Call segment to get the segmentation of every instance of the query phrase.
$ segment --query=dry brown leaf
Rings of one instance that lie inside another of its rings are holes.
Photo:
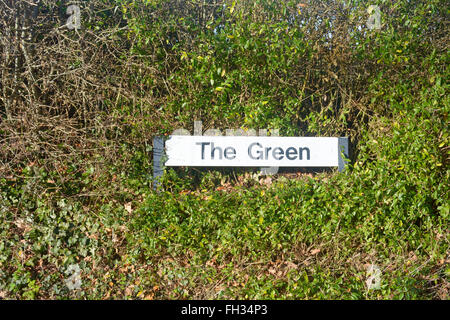
[[[285,263],[287,264],[286,265],[288,269],[296,269],[297,267],[297,265],[296,264],[289,261]]]
[[[129,286],[131,287],[127,287],[125,290],[125,295],[127,296],[131,296],[132,294],[132,292],[133,286]]]
[[[130,214],[133,212],[131,205],[131,202],[127,203],[124,205],[126,211]]]

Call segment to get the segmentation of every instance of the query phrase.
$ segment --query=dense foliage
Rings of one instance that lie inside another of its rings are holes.
[[[0,298],[45,299],[49,298],[134,299],[190,298],[308,299],[449,299],[449,182],[448,3],[442,0],[354,1],[334,0],[285,1],[261,0],[102,0],[80,1],[81,30],[65,28],[67,1],[43,1],[34,7],[30,1],[7,0],[0,3],[0,90]],[[279,129],[282,135],[325,136],[350,136],[353,160],[346,171],[262,176],[256,172],[166,170],[161,192],[152,191],[152,137],[182,128],[192,131],[194,119],[203,121],[204,128]],[[380,289],[367,290],[367,268],[374,263],[382,270]],[[381,28],[370,28],[369,4],[380,7]],[[81,287],[73,289],[66,283],[75,264],[80,270]]]

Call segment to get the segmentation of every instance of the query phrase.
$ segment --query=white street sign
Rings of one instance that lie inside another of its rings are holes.
[[[339,167],[339,138],[335,137],[277,137],[255,136],[172,136],[165,142],[167,159],[165,166],[187,166],[210,167]]]

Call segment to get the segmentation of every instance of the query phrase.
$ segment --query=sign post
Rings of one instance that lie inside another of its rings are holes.
[[[153,188],[156,189],[160,185],[160,181],[159,180],[162,176],[164,171],[163,167],[164,147],[164,138],[162,137],[155,137],[153,140]]]

